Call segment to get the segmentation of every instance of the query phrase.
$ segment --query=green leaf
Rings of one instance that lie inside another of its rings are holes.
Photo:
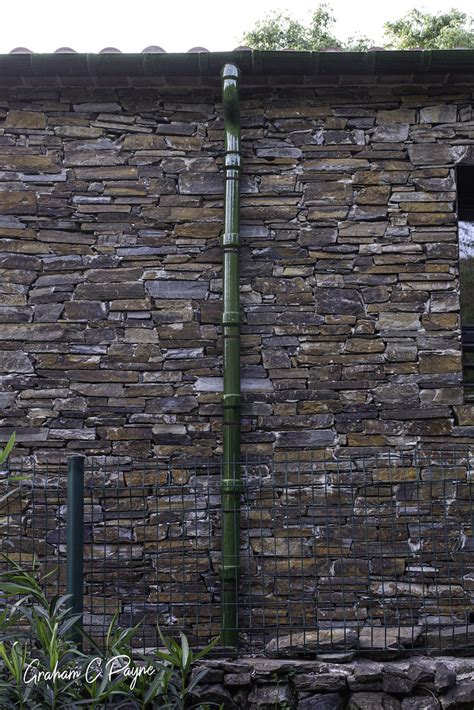
[[[181,661],[183,670],[188,671],[190,663],[191,658],[189,644],[188,640],[184,633],[180,632],[181,646]]]
[[[163,693],[165,684],[164,685],[163,671],[159,671],[149,686],[147,691],[143,699],[145,704],[149,703],[151,700],[155,699],[157,695]]]
[[[15,443],[16,438],[16,434],[17,433],[13,432],[10,437],[4,449],[0,451],[0,464],[4,463],[6,459],[7,459],[13,448]]]

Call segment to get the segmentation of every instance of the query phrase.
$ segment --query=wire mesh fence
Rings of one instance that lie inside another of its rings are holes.
[[[353,650],[464,651],[474,648],[474,625],[470,624],[474,598],[473,473],[474,453],[467,451],[317,456],[300,452],[297,459],[245,460],[239,463],[243,482],[239,516],[234,514],[240,528],[240,577],[238,585],[239,652],[290,655]],[[140,623],[136,646],[148,648],[158,644],[156,622],[168,633],[184,631],[194,646],[200,647],[219,634],[221,619],[221,460],[143,462],[99,459],[86,460],[84,491],[84,627],[100,643],[115,613],[122,627]],[[66,584],[66,467],[40,468],[19,461],[1,476],[0,491],[15,490],[1,505],[2,550],[27,569],[36,559],[40,573],[51,573],[44,582],[49,594],[64,593]],[[11,477],[21,473],[25,478],[18,485]]]

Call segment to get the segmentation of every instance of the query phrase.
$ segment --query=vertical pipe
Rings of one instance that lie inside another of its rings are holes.
[[[225,159],[224,164],[225,180],[224,227],[222,240],[223,256],[223,311],[222,315],[223,335],[223,460],[221,490],[222,502],[222,558],[221,562],[222,602],[221,642],[223,646],[236,646],[238,638],[238,600],[240,525],[240,494],[241,490],[240,469],[240,304],[239,281],[240,217],[240,179],[241,165],[240,142],[240,115],[238,91],[239,70],[234,64],[226,64],[221,71],[225,134]]]
[[[67,487],[67,593],[71,595],[71,606],[73,614],[83,614],[83,575],[84,511],[84,456],[73,456],[68,459]],[[71,637],[81,646],[82,636],[77,628],[72,631]]]

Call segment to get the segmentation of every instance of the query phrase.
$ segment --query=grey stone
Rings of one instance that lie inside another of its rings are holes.
[[[456,710],[460,709],[471,710],[474,706],[474,681],[470,680],[461,682],[456,686],[450,689],[445,695],[440,698],[443,710],[449,710],[452,708]]]
[[[376,127],[372,135],[372,141],[391,142],[403,142],[408,139],[409,125],[402,123],[392,123],[390,124],[383,124]]]
[[[359,634],[360,649],[375,649],[394,650],[413,647],[422,634],[422,626],[398,627],[383,627],[367,626],[362,629]]]
[[[421,144],[408,145],[408,153],[411,161],[415,166],[422,165],[428,166],[431,165],[453,165],[463,157],[466,152],[466,148],[459,146],[452,146],[445,144],[427,143]]]
[[[345,689],[346,685],[346,674],[342,673],[337,674],[333,672],[329,673],[305,673],[296,675],[293,682],[296,689],[300,692],[313,691],[317,691],[321,692],[326,691],[339,691]]]
[[[436,664],[435,675],[434,681],[437,692],[442,692],[452,687],[456,684],[456,671],[445,664],[441,662]]]
[[[352,694],[348,707],[348,710],[401,710],[401,702],[392,696],[383,693],[367,692],[361,692]]]
[[[64,308],[63,304],[59,303],[60,304],[40,304],[36,305],[34,315],[34,320],[37,322],[56,322],[60,317],[62,313]]]
[[[73,300],[66,303],[64,307],[64,319],[81,322],[89,322],[106,319],[107,310],[105,304],[101,301],[75,301]]]
[[[275,638],[268,642],[265,648],[266,655],[286,656],[298,653],[312,653],[316,651],[332,651],[341,649],[344,650],[357,647],[358,636],[357,632],[351,629],[321,629],[317,631],[296,632],[287,636],[282,636]]]
[[[209,287],[207,281],[162,280],[157,280],[153,281],[146,281],[145,285],[148,292],[154,299],[194,299],[201,300],[205,298],[208,292]]]
[[[122,282],[120,283],[79,283],[74,293],[74,299],[78,301],[94,300],[101,301],[105,301],[130,298],[143,298],[144,293],[143,284],[136,282]]]
[[[258,685],[253,688],[250,693],[248,699],[254,706],[262,710],[271,710],[286,703],[292,707],[294,700],[292,691],[287,683],[269,684]]]
[[[325,694],[318,694],[298,701],[297,710],[343,710],[344,706],[344,703],[341,697],[338,693],[327,693]]]
[[[329,288],[317,288],[315,295],[317,312],[324,314],[342,314],[361,315],[363,312],[363,307],[360,295],[355,289]]]
[[[385,219],[387,215],[387,207],[384,205],[360,205],[358,204],[351,207],[348,216],[348,220],[361,221],[379,221]]]
[[[34,369],[31,360],[25,352],[20,350],[0,350],[0,371],[6,373],[33,373]]]
[[[415,686],[415,681],[401,671],[396,669],[386,669],[383,674],[383,682],[382,686],[384,691],[392,694],[399,695],[409,694]]]
[[[223,392],[223,381],[221,377],[198,377],[194,385],[196,390],[202,392]],[[241,390],[244,392],[269,392],[273,390],[272,384],[269,379],[261,378],[255,379],[243,379],[241,382]]]
[[[443,650],[458,650],[469,647],[474,646],[474,624],[467,625],[453,626],[446,628],[442,628],[438,630],[427,632],[427,641],[430,646]]]
[[[335,443],[335,434],[333,430],[324,430],[318,430],[294,431],[276,431],[276,446],[291,449],[302,449],[314,447],[330,446]]]
[[[420,315],[416,313],[392,312],[393,311],[380,313],[377,325],[378,329],[383,332],[395,331],[399,333],[401,331],[417,331],[420,327]]]
[[[202,173],[184,173],[179,176],[179,190],[181,194],[200,195],[215,194],[224,195],[224,175],[207,172]],[[241,185],[241,194],[258,193],[258,188],[255,179],[248,176],[242,176]]]
[[[191,396],[181,396],[176,396],[164,398],[160,397],[154,398],[147,403],[146,411],[159,413],[163,412],[170,413],[188,413],[194,410],[198,405],[197,397]]]
[[[299,240],[301,245],[305,247],[317,249],[331,244],[335,244],[337,240],[337,230],[334,228],[306,228],[301,230]]]
[[[438,700],[431,696],[414,696],[416,697],[404,698],[401,703],[402,710],[439,710],[441,706]]]
[[[439,123],[451,123],[456,122],[457,114],[457,107],[453,104],[439,104],[437,105],[425,107],[420,110],[420,123],[428,123],[432,124]]]
[[[251,672],[243,672],[241,673],[227,673],[224,677],[224,685],[232,687],[235,686],[245,686],[249,687],[251,685],[252,677]]]
[[[417,404],[419,401],[419,392],[417,384],[405,384],[391,383],[393,384],[379,385],[373,389],[373,395],[376,402],[386,404],[404,403],[407,404]]]
[[[363,659],[358,659],[353,666],[353,676],[348,678],[348,682],[351,689],[357,689],[361,686],[368,683],[372,684],[376,682],[382,681],[382,671],[383,667],[381,663],[370,661]]]

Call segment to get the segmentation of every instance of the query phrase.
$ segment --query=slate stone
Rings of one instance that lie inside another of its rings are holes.
[[[384,693],[363,692],[359,693],[355,693],[351,696],[350,701],[348,706],[348,710],[401,710],[401,703],[394,697]]]
[[[264,710],[269,710],[277,705],[288,704],[291,706],[293,703],[293,694],[288,684],[280,684],[268,683],[264,685],[256,685],[251,691],[248,698],[249,702],[255,704],[255,706]]]
[[[428,696],[419,696],[406,698],[402,698],[401,705],[402,710],[439,710],[441,707],[440,702],[435,698],[431,696],[427,695]]]
[[[151,296],[156,299],[192,299],[201,300],[205,298],[209,290],[208,282],[204,281],[164,280],[156,280],[154,281],[146,281],[145,284],[146,289]]]
[[[410,678],[400,672],[395,672],[386,670],[383,675],[383,691],[396,695],[405,695],[410,693],[415,686],[415,682]]]
[[[463,406],[454,166],[470,154],[471,109],[464,85],[417,87],[408,93],[399,84],[352,87],[342,92],[333,86],[307,87],[254,86],[242,102],[243,135],[241,287],[242,452],[265,460],[254,473],[260,485],[272,473],[272,459],[304,486],[286,493],[273,486],[271,505],[248,495],[242,515],[243,580],[253,579],[241,613],[243,623],[252,618],[252,643],[262,646],[261,625],[293,639],[282,653],[313,658],[300,674],[338,677],[331,660],[348,661],[358,648],[379,658],[394,657],[414,648],[466,648],[471,631],[448,625],[469,612],[465,604],[472,582],[452,556],[463,541],[466,556],[473,542],[459,540],[459,519],[469,515],[464,465],[453,471],[456,483],[445,487],[410,466],[394,474],[380,467],[374,479],[371,454],[465,448],[473,433],[472,413]],[[20,440],[17,451],[49,465],[81,450],[101,466],[110,454],[128,466],[126,485],[141,473],[131,468],[141,455],[166,462],[172,456],[212,458],[222,451],[222,252],[219,241],[223,226],[223,122],[218,93],[199,87],[82,87],[70,76],[73,85],[4,91],[0,143],[1,312],[3,435],[17,428]],[[143,639],[153,648],[157,608],[161,622],[196,631],[196,605],[219,620],[210,605],[219,603],[218,538],[208,527],[218,525],[219,477],[210,471],[211,499],[202,484],[190,492],[189,505],[198,517],[183,521],[183,501],[165,501],[139,526],[152,502],[127,495],[117,504],[115,477],[103,492],[103,527],[95,533],[108,544],[87,552],[108,564],[98,575],[112,585],[119,559],[123,597],[133,588],[146,601]],[[386,670],[394,693],[382,694],[382,670],[366,670],[367,680],[354,671],[351,690],[377,693],[379,707],[400,702],[398,672]],[[417,703],[425,692],[450,693],[451,674],[422,671],[403,661]],[[190,471],[163,466],[146,484],[166,484],[195,486]],[[126,538],[114,546],[111,536],[118,514],[131,516],[125,537],[136,539],[131,560]],[[440,518],[444,537],[436,537],[437,589],[431,564],[433,539],[413,519],[435,531]],[[109,620],[121,602],[111,589],[106,613],[88,615],[95,625]],[[233,698],[215,689],[222,703],[246,706],[248,690],[238,685]],[[178,619],[161,617],[169,611],[166,586],[171,578]],[[24,531],[44,529],[40,508],[34,520],[24,511]],[[196,490],[204,506],[212,506],[211,519],[196,509]],[[335,460],[343,452],[353,459],[351,472]],[[248,603],[263,593],[267,601],[250,612]],[[156,540],[177,554],[157,555]],[[241,650],[254,652],[244,630]],[[305,621],[310,650],[299,635]],[[311,635],[319,624],[322,649]],[[226,674],[249,674],[236,665]],[[344,622],[353,636],[340,637]],[[264,682],[276,685],[267,667]],[[412,562],[420,554],[427,569]],[[405,626],[420,617],[420,627]],[[206,683],[220,685],[222,675]]]
[[[100,301],[74,301],[74,300],[66,303],[64,307],[64,318],[67,320],[83,322],[102,320],[106,318],[107,310],[104,302]]]
[[[298,710],[343,710],[344,706],[344,703],[341,697],[338,693],[328,693],[324,694],[319,694],[300,700],[297,706]]]
[[[435,675],[434,681],[437,692],[440,693],[447,690],[452,687],[456,684],[456,671],[445,664],[441,662],[436,664]]]
[[[343,673],[303,673],[294,677],[294,686],[299,692],[314,691],[330,691],[339,691],[346,688],[346,675]]]
[[[453,104],[444,104],[446,103],[421,108],[420,113],[420,123],[428,123],[432,124],[441,123],[451,123],[456,122],[457,114],[457,107]]]
[[[359,292],[354,289],[328,288],[317,288],[315,292],[315,296],[317,312],[323,314],[334,314],[338,313],[342,314],[359,315],[363,314],[363,306]]]
[[[409,125],[404,123],[391,123],[389,124],[383,124],[376,127],[372,135],[372,141],[391,142],[403,142],[408,139]]]
[[[311,653],[315,651],[333,651],[337,649],[345,650],[357,647],[358,636],[357,632],[351,629],[321,629],[318,631],[307,631],[303,633],[296,632],[286,636],[282,636],[275,638],[268,642],[265,648],[265,654],[270,656],[275,655],[284,657],[289,654],[307,652]]]
[[[359,638],[360,648],[365,649],[369,648],[391,650],[414,647],[422,632],[422,626],[394,627],[383,627],[367,626],[360,631]]]
[[[276,446],[281,448],[296,449],[302,449],[314,447],[330,446],[335,443],[335,434],[333,430],[319,430],[293,431],[276,431]]]
[[[9,190],[10,191],[0,190],[0,214],[33,214],[36,212],[37,206],[36,196],[34,192]]]
[[[450,146],[446,144],[427,143],[423,144],[415,144],[408,146],[408,153],[411,161],[415,166],[422,165],[428,166],[431,165],[452,165],[460,159],[461,159],[466,150],[460,146]]]
[[[9,110],[6,117],[4,125],[6,129],[44,129],[46,126],[46,121],[45,114],[39,111],[21,110]]]
[[[427,639],[428,643],[433,645],[441,650],[449,650],[460,649],[470,647],[474,639],[474,624],[446,627],[435,631],[427,631]]]
[[[449,690],[445,695],[441,697],[441,702],[443,710],[450,710],[451,708],[468,710],[474,706],[474,681],[464,681]]]
[[[34,369],[31,361],[27,354],[21,350],[0,350],[0,371],[6,373],[33,373]]]

